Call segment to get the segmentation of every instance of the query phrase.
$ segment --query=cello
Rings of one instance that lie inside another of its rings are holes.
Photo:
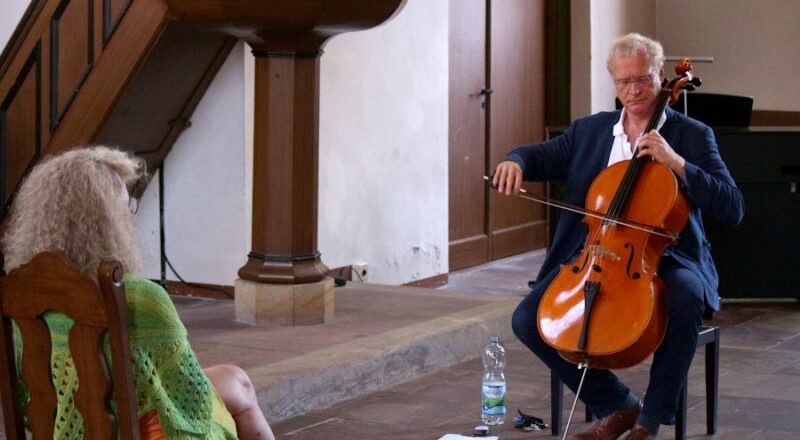
[[[666,246],[673,245],[688,219],[690,205],[681,192],[677,178],[669,168],[646,157],[638,157],[638,146],[631,160],[621,161],[603,170],[593,181],[586,196],[586,211],[603,215],[586,215],[583,221],[589,230],[583,248],[574,261],[561,266],[560,270],[543,295],[538,311],[537,326],[544,341],[557,350],[562,357],[571,362],[589,368],[614,369],[631,367],[646,359],[661,344],[666,328],[666,287],[655,273]],[[677,63],[676,72],[680,76],[670,81],[664,80],[645,133],[655,129],[666,104],[675,102],[682,89],[692,89],[701,83],[691,74],[692,65],[686,58]]]
[[[658,277],[656,272],[665,249],[676,242],[688,219],[690,206],[681,192],[677,178],[669,168],[644,156],[640,158],[638,147],[631,160],[619,162],[607,168],[596,176],[587,192],[585,208],[534,196],[520,190],[518,196],[583,214],[588,233],[582,249],[573,261],[562,265],[540,299],[537,311],[536,321],[541,338],[558,352],[560,356],[584,369],[576,391],[576,403],[589,368],[616,369],[636,365],[655,351],[663,339],[667,324],[666,301],[666,286]],[[674,103],[682,89],[692,90],[701,84],[700,78],[693,78],[691,62],[682,59],[675,68],[680,78],[663,81],[651,116],[645,129],[645,134],[656,128],[667,103]],[[564,435],[566,437],[575,407],[574,403]]]

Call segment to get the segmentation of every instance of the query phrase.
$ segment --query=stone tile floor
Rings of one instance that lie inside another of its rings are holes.
[[[315,326],[299,329],[269,327],[256,331],[231,319],[233,303],[211,302],[189,298],[176,298],[175,302],[190,332],[192,343],[203,366],[222,361],[237,362],[246,368],[297,356],[322,347],[409,325],[484,303],[525,295],[543,256],[541,251],[500,260],[483,266],[451,274],[449,284],[438,291],[407,289],[402,297],[378,287],[353,285],[337,304],[337,324],[324,327]],[[705,436],[705,398],[704,369],[702,359],[695,359],[689,378],[689,438],[726,439],[800,439],[800,302],[726,302],[712,322],[722,328],[720,374],[719,431],[715,436]],[[481,360],[475,359],[340,403],[273,424],[278,438],[294,440],[335,439],[438,439],[447,433],[470,434],[479,421],[479,392],[482,370]],[[506,375],[509,388],[509,408],[511,415],[519,408],[548,420],[550,411],[549,374],[545,367],[515,340],[505,340],[509,355]],[[514,429],[509,416],[505,425],[493,429],[492,434],[504,439],[551,438],[550,432],[522,432]],[[619,373],[632,389],[640,393],[646,385],[649,364],[645,364]],[[573,433],[588,426],[582,420],[583,407],[579,403]],[[674,438],[674,431],[663,428],[660,438]],[[564,403],[567,410],[572,403],[572,393],[566,392]]]
[[[688,431],[690,438],[741,439],[800,439],[800,304],[796,301],[780,302],[726,302],[711,324],[722,327],[721,343],[718,430],[715,436],[706,436],[704,367],[700,351],[690,371]],[[482,370],[481,360],[475,359],[420,378],[275,424],[274,429],[278,438],[292,440],[338,439],[437,439],[448,433],[471,435],[474,426],[479,424],[479,392]],[[513,415],[518,408],[549,421],[550,407],[549,374],[546,368],[516,340],[505,341],[508,352],[507,380],[510,415],[504,425],[494,428],[491,433],[505,439],[551,438],[550,431],[522,432],[513,428]],[[444,288],[477,294],[501,294],[524,295],[532,264],[540,262],[541,253],[531,253],[451,275],[449,285]],[[640,394],[647,385],[649,361],[618,373],[635,392]],[[571,432],[578,432],[589,425],[583,421],[583,406],[579,403]],[[665,439],[674,438],[674,428],[663,427],[659,437]],[[566,419],[574,395],[567,391],[564,401]]]

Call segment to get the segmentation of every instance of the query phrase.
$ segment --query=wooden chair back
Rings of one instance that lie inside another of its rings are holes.
[[[27,264],[13,270],[0,280],[0,341],[0,384],[7,439],[25,439],[26,435],[18,387],[14,350],[12,318],[19,328],[23,339],[22,375],[31,397],[27,410],[29,426],[35,439],[53,439],[57,403],[51,368],[51,336],[43,316],[46,311],[58,311],[75,321],[68,335],[69,349],[76,369],[79,383],[74,403],[83,418],[84,439],[110,439],[120,438],[126,440],[139,438],[137,411],[131,368],[127,315],[121,264],[117,262],[103,262],[98,269],[97,282],[76,270],[63,255],[46,252],[39,254]],[[103,352],[103,342],[106,334],[109,338],[112,360],[110,369]],[[114,416],[109,405],[112,398],[112,388],[119,421]]]

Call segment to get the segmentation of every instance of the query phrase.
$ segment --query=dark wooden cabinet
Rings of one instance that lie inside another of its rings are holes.
[[[720,295],[724,298],[800,298],[800,196],[800,128],[754,128],[745,129],[715,129],[722,156],[745,198],[745,215],[742,223],[734,227],[718,223],[711,219],[703,219],[720,278]]]

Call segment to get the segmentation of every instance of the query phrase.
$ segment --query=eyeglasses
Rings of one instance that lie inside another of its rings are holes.
[[[635,83],[639,88],[644,87],[653,81],[653,74],[648,74],[633,78],[614,79],[614,82],[617,88],[622,89],[626,89]]]
[[[129,195],[128,200],[128,206],[132,214],[136,214],[138,212],[139,204],[139,200],[132,195]]]
[[[137,214],[139,207],[139,197],[143,194],[147,181],[144,174],[139,178],[134,183],[128,190],[128,206],[130,210],[133,214]]]

